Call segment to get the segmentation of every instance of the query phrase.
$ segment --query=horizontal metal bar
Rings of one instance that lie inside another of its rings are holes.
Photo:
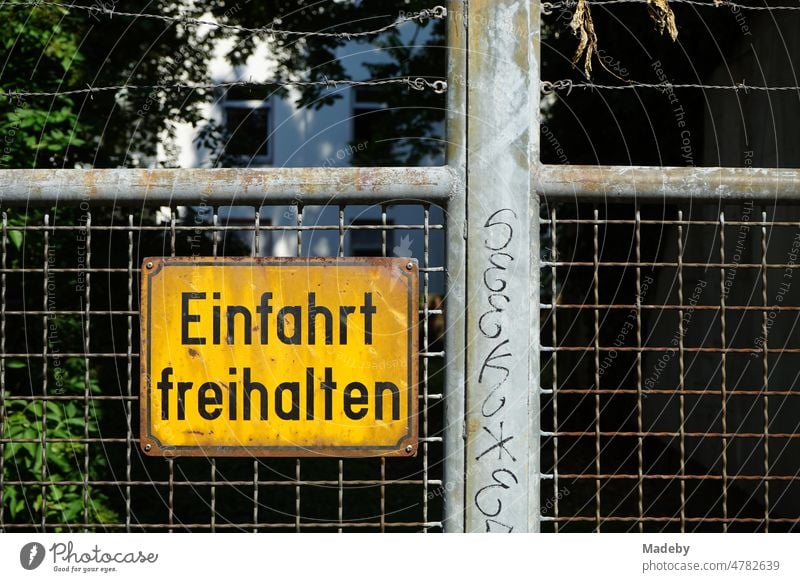
[[[776,389],[758,390],[738,389],[726,391],[711,389],[683,389],[679,388],[671,389],[644,389],[640,390],[636,389],[596,389],[592,388],[582,389],[558,388],[556,392],[558,395],[571,394],[589,395],[590,394],[639,395],[653,395],[657,394],[670,395],[685,395],[718,396],[724,395],[730,399],[736,396],[757,396],[761,397],[770,396],[800,396],[800,390],[780,390]],[[553,390],[542,390],[542,394],[554,394]]]
[[[43,402],[72,401],[74,402],[86,400],[83,395],[76,394],[68,396],[45,396],[41,395],[35,396],[30,396],[6,395],[5,399],[7,402],[26,401],[34,402],[38,401]],[[115,396],[93,395],[90,397],[92,401],[139,401],[139,396]],[[126,443],[129,439],[112,439],[104,437],[99,437],[95,439],[62,439],[66,442],[87,442],[91,441],[102,442],[121,441]],[[442,394],[436,393],[430,393],[426,395],[422,394],[418,395],[418,400],[423,402],[429,400],[443,400]],[[419,442],[442,442],[442,437],[432,437],[427,437],[419,438]],[[26,441],[15,437],[11,439],[0,438],[0,444],[7,442],[24,442]],[[31,442],[40,442],[39,438],[27,439]],[[770,394],[777,394],[777,392],[770,392]],[[49,439],[51,443],[55,439]]]
[[[717,438],[721,439],[744,438],[771,438],[794,439],[800,438],[800,433],[771,433],[726,432],[664,431],[629,431],[625,432],[617,431],[594,431],[541,431],[539,435],[550,437],[556,436],[561,437],[590,438],[603,437],[669,437],[673,438],[682,437],[700,437],[706,439]]]
[[[684,521],[691,523],[728,523],[732,524],[739,523],[748,523],[759,524],[767,522],[772,523],[800,523],[800,518],[758,517],[754,518],[738,517],[721,518],[711,517],[705,515],[696,517],[679,515],[670,517],[636,516],[600,516],[599,522],[627,522],[631,523],[642,522],[672,523]],[[598,518],[594,516],[577,516],[549,517],[544,516],[540,519],[544,521],[565,523],[566,522],[596,522]]]
[[[122,206],[131,205],[138,207],[149,204],[200,205],[331,204],[388,202],[417,200],[421,202],[446,203],[453,195],[455,182],[451,168],[439,167],[302,168],[172,169],[21,169],[0,171],[0,204],[7,206],[51,205],[56,203],[101,205],[111,203]]]
[[[587,310],[591,309],[624,310],[634,310],[638,308],[642,310],[655,310],[659,311],[668,310],[694,310],[719,311],[723,309],[720,305],[696,305],[692,306],[688,305],[663,304],[643,304],[640,306],[629,304],[588,304],[555,304],[541,304],[540,308],[544,310],[552,310],[554,307],[559,310]],[[767,305],[763,306],[753,305],[727,305],[723,308],[726,312],[737,311],[752,311],[760,313],[774,311],[784,311],[791,312],[800,311],[800,306],[791,306]]]
[[[4,315],[19,315],[38,316],[45,315],[49,316],[70,315],[86,315],[87,310],[52,310],[48,311],[40,310],[27,310],[23,311],[17,310],[6,310]],[[111,315],[116,316],[138,316],[140,311],[128,310],[90,310],[88,314],[92,316],[107,316]],[[428,309],[427,315],[443,315],[443,309]],[[424,315],[427,311],[420,308],[417,315]],[[0,274],[6,271],[0,268]],[[1,352],[0,359],[5,357]],[[91,272],[97,272],[93,268]],[[731,309],[731,307],[726,307],[726,309]],[[800,306],[795,309],[800,310]],[[47,271],[52,273],[52,270]]]
[[[800,203],[800,170],[775,168],[724,168],[605,166],[544,165],[540,167],[536,180],[536,189],[546,201],[567,201],[628,202],[636,200],[647,202],[697,200],[715,202],[720,200],[733,203],[745,200],[758,200],[766,202]]]
[[[632,474],[610,473],[605,474],[583,473],[558,473],[558,478],[573,479],[603,479],[626,480],[636,480],[640,479],[653,480],[722,480],[724,476],[717,474],[687,474],[683,475],[677,474]],[[727,476],[728,479],[758,481],[792,481],[797,479],[797,475],[750,475],[733,473]]]
[[[425,480],[346,480],[340,481],[336,480],[260,480],[256,483],[260,487],[294,487],[298,486],[309,487],[336,487],[343,486],[352,487],[375,486],[419,486],[424,484]],[[158,480],[143,481],[139,480],[90,480],[89,483],[95,486],[146,486],[150,487],[165,486],[215,486],[244,487],[256,485],[253,480],[218,480],[214,481],[204,480]],[[84,480],[52,480],[48,481],[34,480],[5,480],[4,483],[9,486],[25,487],[30,486],[83,486]],[[433,486],[443,486],[443,481],[430,479],[426,483]]]
[[[561,261],[557,262],[542,262],[542,267],[596,267],[622,267],[629,268],[638,267],[661,268],[700,268],[704,269],[717,268],[723,268],[762,269],[762,264],[740,263],[698,262],[622,262],[614,261],[600,262],[596,263],[588,261],[564,262]],[[784,269],[800,269],[800,264],[792,263],[768,263],[763,266],[767,268]]]
[[[718,220],[680,220],[666,217],[662,220],[642,220],[638,221],[631,219],[557,219],[556,224],[612,225],[648,225],[662,227],[666,225],[673,226],[708,226],[714,228],[719,228],[722,223]],[[751,227],[762,226],[773,228],[777,227],[792,228],[796,228],[800,227],[800,222],[784,221],[732,221],[725,220],[723,224],[727,227],[745,226],[749,228]],[[66,228],[74,229],[77,227],[63,227]],[[120,227],[120,229],[128,230],[129,229]],[[10,226],[8,230],[12,230]]]
[[[224,232],[252,232],[258,230],[258,232],[271,231],[295,232],[302,231],[316,232],[323,231],[354,231],[429,230],[444,230],[444,225],[431,224],[427,226],[418,224],[370,225],[353,224],[337,225],[318,225],[314,224],[305,226],[295,225],[258,226],[238,223],[232,226],[219,225],[215,226],[203,223],[197,225],[183,226],[178,225],[172,226],[168,223],[155,226],[99,226],[95,225],[87,226],[78,224],[71,226],[18,225],[14,226],[8,225],[6,231],[31,232],[45,232],[53,233],[58,231],[77,232],[85,233],[90,231],[155,232],[168,233],[173,230],[177,232],[201,232],[205,233]],[[255,221],[255,217],[247,220]]]
[[[127,268],[96,268],[94,267],[90,269],[82,268],[48,268],[47,271],[49,274],[60,273],[122,273],[126,274],[131,273],[138,273],[142,270],[138,268],[129,269]],[[44,273],[46,269],[42,268],[12,268],[0,269],[0,274],[5,273],[11,274],[26,273]],[[419,267],[418,272],[445,272],[445,267],[442,266],[438,267]]]
[[[644,346],[640,347],[619,346],[598,346],[590,345],[588,346],[557,346],[559,347],[545,346],[540,347],[542,352],[590,352],[596,350],[600,352],[612,351],[636,353],[659,352],[677,352],[679,348],[667,346]],[[713,353],[717,354],[730,353],[750,353],[763,354],[764,352],[772,354],[789,354],[800,353],[800,348],[761,348],[757,347],[751,348],[735,348],[729,347],[725,348],[717,347],[692,347],[684,346],[681,351],[688,353]]]
[[[84,357],[89,358],[124,358],[129,357],[139,358],[139,352],[56,352],[43,354],[41,353],[9,353],[3,354],[2,358],[14,358],[43,359]],[[445,352],[441,352],[419,352],[419,357],[432,358],[444,358]]]
[[[75,438],[47,438],[47,442],[51,444],[56,443],[79,443],[83,444],[102,443],[116,444],[123,443],[138,443],[140,439],[132,437],[100,437],[88,438],[75,436]],[[41,443],[41,438],[21,438],[15,437],[13,438],[0,438],[0,444],[29,443]],[[417,440],[423,443],[438,443],[442,442],[442,437],[422,437]],[[44,398],[35,398],[34,400],[44,401]],[[15,400],[12,398],[7,401]]]

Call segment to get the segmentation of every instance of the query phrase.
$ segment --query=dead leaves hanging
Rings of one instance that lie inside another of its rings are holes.
[[[576,8],[570,24],[573,34],[579,37],[579,43],[572,61],[573,65],[577,64],[583,55],[584,58],[584,73],[587,78],[591,78],[592,64],[592,58],[598,47],[597,37],[595,31],[588,0],[577,0]]]
[[[598,52],[598,40],[592,18],[589,0],[577,0],[574,14],[569,25],[573,33],[578,39],[578,46],[572,60],[573,66],[583,59],[583,69],[586,77],[591,78],[593,56]],[[666,30],[673,42],[677,40],[678,32],[675,17],[668,0],[647,0],[648,11],[655,24],[657,30],[662,36]]]
[[[663,35],[666,30],[674,42],[677,38],[678,34],[674,14],[668,3],[668,0],[648,0],[648,11],[655,24],[659,34]]]

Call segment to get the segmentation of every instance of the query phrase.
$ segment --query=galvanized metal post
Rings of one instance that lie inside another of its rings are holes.
[[[443,524],[445,532],[463,532],[465,501],[465,401],[467,284],[466,253],[466,184],[467,72],[466,68],[467,56],[466,42],[467,30],[466,0],[449,0],[448,5],[448,50],[447,165],[452,175],[452,195],[447,207],[447,293],[445,306],[446,322],[446,377],[444,405],[445,423],[443,434],[444,455],[443,476],[443,493],[444,507]]]
[[[538,162],[538,66],[535,46],[539,5],[523,0],[474,0],[468,4],[467,115],[469,122],[467,133],[467,326],[465,531],[474,532],[510,532],[537,531],[539,526],[538,359],[538,207],[532,175]]]

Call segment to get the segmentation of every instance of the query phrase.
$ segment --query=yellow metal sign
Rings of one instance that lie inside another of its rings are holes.
[[[141,445],[147,454],[166,456],[319,456],[409,456],[417,453],[418,268],[415,260],[382,258],[290,259],[274,258],[173,258],[145,258],[142,271],[142,321]]]

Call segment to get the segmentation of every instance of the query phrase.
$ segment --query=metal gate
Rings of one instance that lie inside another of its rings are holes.
[[[767,380],[777,348],[769,342],[769,269],[795,268],[768,254],[764,228],[796,227],[753,212],[752,227],[761,229],[761,259],[756,263],[732,262],[726,250],[741,220],[741,207],[711,219],[687,213],[655,219],[643,205],[607,215],[606,201],[633,203],[643,199],[774,202],[793,198],[800,174],[791,170],[544,166],[539,161],[539,3],[514,0],[449,1],[447,166],[431,168],[322,168],[239,170],[12,170],[0,172],[0,198],[4,204],[0,328],[0,388],[5,395],[11,383],[28,381],[31,393],[0,397],[0,463],[14,463],[16,455],[30,455],[34,473],[1,482],[0,529],[329,531],[536,531],[544,529],[692,529],[696,526],[792,527],[799,515],[780,501],[792,496],[796,471],[775,464],[776,454],[787,459],[798,436],[796,426],[775,429],[774,399],[794,397],[791,386],[735,385],[726,366],[740,353],[756,353]],[[138,259],[155,246],[164,256],[189,252],[184,235],[200,233],[199,252],[222,255],[227,231],[249,231],[253,240],[279,230],[296,234],[298,254],[316,230],[336,231],[343,254],[347,237],[360,228],[380,231],[385,255],[387,232],[412,231],[424,237],[423,291],[431,274],[444,273],[446,283],[444,348],[439,347],[428,322],[442,310],[422,301],[421,453],[416,460],[142,459],[135,436]],[[218,209],[229,205],[286,206],[298,220],[290,227],[261,224],[255,210],[251,226],[218,221]],[[763,305],[750,310],[726,302],[725,280],[734,265],[762,276]],[[719,258],[702,263],[719,278],[695,278],[698,261],[683,253],[688,226],[714,227]],[[719,388],[699,394],[690,374],[690,358],[709,353],[718,359]],[[731,344],[733,320],[744,314],[760,319],[765,340],[754,349]],[[676,294],[659,303],[641,290],[654,270],[673,269],[679,282]],[[644,232],[656,226],[673,230],[672,259],[653,258],[639,245]],[[691,306],[694,326],[711,311],[717,343],[685,344],[686,314]],[[605,303],[601,284],[617,268],[627,268],[630,301]],[[678,346],[647,344],[645,332],[657,310],[677,314],[660,334],[668,341],[677,327]],[[633,376],[606,384],[602,365],[611,352],[628,360]],[[175,209],[203,204],[214,209],[210,224],[180,224]],[[565,255],[563,239],[571,228],[588,234],[591,240],[585,257]],[[644,370],[669,352],[673,384],[648,383]],[[346,218],[351,205],[378,205],[381,223],[359,226]],[[581,301],[563,303],[558,290],[581,268],[589,274],[576,280],[589,294]],[[607,256],[603,237],[627,235],[634,242],[632,256]],[[310,224],[302,219],[310,208],[334,204],[339,213],[334,224]],[[691,461],[699,438],[723,460],[701,472]],[[716,425],[692,425],[692,398],[704,399],[701,410],[718,410]],[[415,206],[418,219],[404,225],[386,219],[394,206]],[[448,251],[445,264],[431,263],[427,252],[432,236],[440,236]],[[650,458],[667,440],[677,442],[678,456],[660,464]],[[82,422],[61,426],[62,407],[78,407]],[[7,289],[25,285],[21,305],[6,304]],[[571,318],[590,333],[575,338],[565,335]],[[171,209],[166,225],[153,221],[152,212],[162,205]],[[657,401],[668,413],[663,425],[649,416]],[[63,285],[78,285],[82,296],[70,304]],[[736,415],[762,414],[747,427],[731,419]],[[692,505],[713,488],[720,502]],[[12,246],[16,239],[28,255],[22,267]],[[629,314],[633,314],[621,345],[614,343]],[[631,418],[608,413],[622,401]],[[738,453],[727,452],[739,440],[750,443]],[[651,502],[665,496],[676,504],[671,508]],[[589,423],[570,424],[570,410]],[[61,473],[83,475],[80,480],[58,478]],[[443,221],[431,219],[436,208],[443,209]],[[757,459],[744,470],[740,459]],[[591,206],[562,204],[577,199]]]

